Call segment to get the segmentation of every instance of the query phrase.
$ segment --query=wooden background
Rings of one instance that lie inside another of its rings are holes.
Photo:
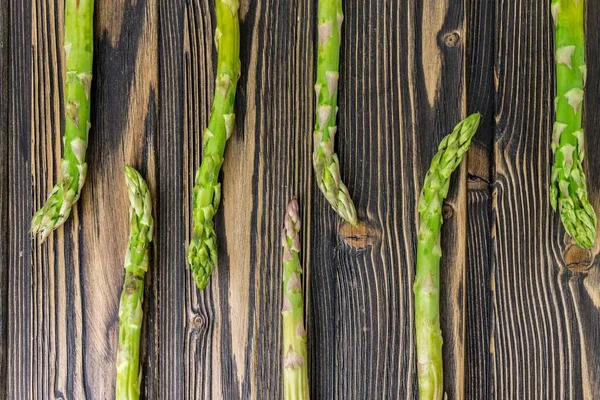
[[[335,216],[316,187],[310,168],[317,0],[242,0],[240,9],[242,74],[236,104],[236,130],[228,144],[223,172],[223,201],[217,217],[220,262],[208,291],[197,291],[185,262],[185,247],[190,231],[190,192],[194,171],[200,162],[201,132],[207,122],[214,88],[215,58],[212,36],[215,26],[212,0],[98,0],[96,5],[92,132],[90,141],[88,182],[70,220],[40,247],[28,236],[29,220],[56,181],[61,151],[63,58],[61,47],[63,8],[61,0],[0,0],[0,385],[0,399],[107,399],[114,396],[114,370],[128,211],[122,168],[126,162],[138,167],[148,179],[155,198],[157,226],[152,267],[147,282],[145,310],[144,391],[147,398],[178,399],[275,399],[281,397],[280,252],[279,237],[286,200],[297,194],[302,211],[311,394],[314,399],[400,399],[417,397],[412,286],[415,256],[416,203],[419,188],[437,143],[467,112],[482,111],[484,121],[445,205],[442,318],[444,338],[446,388],[450,399],[593,399],[600,393],[600,242],[589,252],[572,247],[548,201],[553,88],[553,39],[548,0],[346,0],[341,71],[338,151],[345,180],[357,206],[362,225],[353,230]],[[600,212],[600,136],[593,130],[600,125],[600,74],[594,72],[600,64],[600,8],[588,1],[588,62],[590,73],[586,92],[587,166],[591,201]]]

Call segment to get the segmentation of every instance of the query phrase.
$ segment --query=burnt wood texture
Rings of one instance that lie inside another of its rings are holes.
[[[315,185],[312,170],[317,0],[240,0],[241,72],[236,103],[236,128],[228,143],[221,177],[223,197],[216,221],[220,262],[206,291],[197,291],[184,257],[191,230],[191,192],[195,170],[201,163],[201,134],[208,121],[215,81],[216,53],[212,39],[216,25],[213,0],[96,0],[91,134],[88,152],[88,181],[70,219],[40,247],[28,234],[32,212],[42,205],[60,170],[63,118],[62,0],[0,1],[0,393],[0,399],[113,399],[118,325],[118,307],[128,229],[128,202],[122,170],[126,163],[138,168],[148,181],[155,202],[156,232],[146,290],[143,352],[143,397],[151,399],[276,399],[282,397],[281,334],[281,230],[286,202],[295,195],[301,206],[311,397],[315,399],[414,399],[418,397],[412,288],[416,252],[417,204],[420,187],[438,142],[469,112],[482,112],[482,124],[466,161],[456,173],[444,209],[441,310],[444,341],[445,389],[450,399],[594,399],[600,392],[600,273],[597,243],[591,251],[578,250],[566,235],[549,202],[554,85],[553,38],[549,0],[345,0],[340,76],[337,148],[343,177],[357,207],[360,224],[355,228],[339,220]],[[587,171],[591,202],[600,210],[600,136],[593,131],[599,124],[600,77],[591,66],[586,91]],[[600,65],[600,8],[587,1],[587,65]]]

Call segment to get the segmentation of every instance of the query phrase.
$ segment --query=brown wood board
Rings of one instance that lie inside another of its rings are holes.
[[[286,202],[295,195],[301,206],[311,397],[317,399],[418,398],[412,287],[416,249],[417,203],[421,184],[438,143],[467,112],[482,111],[482,124],[466,161],[454,176],[444,210],[441,313],[444,338],[445,388],[450,398],[591,398],[600,393],[598,244],[589,253],[575,250],[548,202],[553,86],[553,35],[548,1],[402,0],[345,1],[337,142],[342,174],[357,207],[361,224],[355,228],[340,221],[318,190],[311,171],[317,0],[240,2],[242,72],[235,105],[236,128],[227,145],[222,173],[223,197],[216,219],[220,262],[206,291],[197,291],[184,257],[191,226],[191,190],[196,168],[201,164],[201,133],[208,121],[214,88],[216,60],[213,38],[216,23],[212,0],[96,1],[91,135],[88,152],[88,180],[69,220],[40,247],[28,234],[31,215],[43,203],[60,170],[64,57],[61,46],[63,9],[62,0],[0,0],[0,229],[5,233],[0,238],[0,398],[113,398],[119,301],[128,228],[128,201],[121,168],[128,163],[138,168],[147,179],[155,201],[156,233],[146,285],[143,360],[145,398],[268,399],[281,398],[281,250],[279,242]],[[590,72],[586,92],[587,168],[591,201],[599,210],[600,138],[592,133],[598,122],[599,75]],[[600,9],[587,6],[588,65],[600,63]]]

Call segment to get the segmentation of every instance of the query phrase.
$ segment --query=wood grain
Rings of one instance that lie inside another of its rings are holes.
[[[491,366],[490,343],[492,314],[490,284],[492,252],[491,221],[491,195],[488,183],[469,180],[468,185],[469,189],[468,198],[469,215],[468,228],[468,260],[465,289],[466,293],[465,317],[466,321],[466,356],[465,398],[472,399],[492,399],[491,386],[493,378]]]
[[[581,271],[569,284],[570,294],[572,295],[578,323],[578,331],[579,337],[573,340],[578,344],[581,357],[580,366],[581,370],[584,398],[588,399],[593,398],[600,392],[600,332],[597,328],[600,323],[600,260],[599,254],[600,246],[597,238],[593,251],[585,257],[591,261],[578,264],[571,263],[577,259],[568,257],[571,252],[567,253],[566,262],[573,271]],[[600,75],[596,73],[587,80],[585,99],[585,120],[587,154],[586,165],[590,195],[596,212],[600,214],[600,158],[594,155],[600,154],[600,137],[597,133],[597,128],[600,124],[600,116],[597,111],[600,107]],[[600,8],[588,3],[586,15],[586,51],[587,63],[597,69],[600,63]]]
[[[6,232],[0,236],[0,399],[6,399],[7,360],[8,306],[8,265],[9,261],[8,254],[9,249],[8,230],[8,211],[9,165],[8,161],[9,147],[8,117],[9,103],[8,66],[9,62],[8,53],[9,47],[8,0],[0,0],[0,232]]]
[[[496,22],[496,111],[497,129],[494,148],[495,166],[493,201],[494,262],[492,279],[493,333],[491,342],[494,375],[493,392],[497,398],[516,398],[525,394],[531,398],[558,399],[592,399],[598,394],[598,350],[600,343],[597,326],[600,315],[598,296],[598,242],[590,254],[576,250],[566,236],[557,215],[550,210],[548,192],[552,159],[550,148],[551,129],[553,121],[554,72],[553,61],[553,32],[549,7],[546,1],[501,1],[497,3]],[[591,201],[598,207],[598,162],[590,163],[588,171]],[[588,129],[588,155],[597,154],[600,143],[591,133],[594,127],[588,111],[585,122]],[[593,110],[599,96],[597,78],[588,87],[586,108]],[[591,60],[597,60],[598,44],[588,39]],[[594,32],[598,19],[596,10],[586,32]],[[577,263],[580,272],[569,269]]]
[[[198,294],[186,270],[168,270],[165,283],[159,276],[161,307],[159,314],[161,332],[175,332],[173,340],[159,342],[161,395],[175,393],[186,398],[276,398],[280,395],[279,331],[265,328],[279,325],[279,299],[272,300],[280,285],[278,241],[285,201],[296,193],[304,206],[305,234],[304,259],[307,268],[310,342],[315,344],[309,365],[314,365],[312,390],[317,398],[375,395],[415,395],[414,360],[411,349],[412,339],[411,289],[414,242],[406,227],[415,225],[415,214],[410,207],[387,222],[383,218],[396,202],[395,192],[378,192],[382,172],[389,187],[413,187],[404,193],[406,204],[414,205],[420,183],[433,152],[431,136],[438,140],[460,119],[460,109],[451,108],[441,114],[432,111],[437,104],[464,104],[464,46],[452,40],[462,37],[463,7],[429,6],[437,12],[434,20],[425,15],[422,5],[411,2],[404,10],[420,15],[406,32],[389,35],[386,28],[403,26],[411,14],[387,12],[395,7],[375,3],[372,11],[362,16],[352,3],[346,7],[346,30],[367,38],[357,48],[345,47],[341,105],[340,126],[349,133],[340,135],[339,153],[351,187],[357,187],[358,205],[373,197],[362,228],[356,233],[339,224],[311,182],[309,140],[312,125],[313,99],[312,89],[315,27],[310,15],[317,3],[300,1],[294,3],[260,2],[252,6],[241,2],[242,61],[243,71],[237,98],[237,130],[228,144],[223,172],[223,204],[217,220],[222,255],[210,289]],[[176,78],[161,82],[161,102],[167,127],[179,133],[160,140],[169,168],[161,171],[159,186],[167,180],[166,205],[181,198],[177,192],[183,187],[185,204],[189,204],[194,171],[200,162],[200,134],[208,119],[214,85],[213,14],[210,2],[194,1],[164,10],[166,34],[161,45],[161,76]],[[466,219],[448,222],[448,234],[456,224],[461,240],[447,239],[448,263],[463,271],[465,253]],[[450,333],[449,359],[462,352],[462,308],[450,307],[445,326]],[[380,160],[381,166],[357,175],[364,158],[392,144],[389,158]],[[461,356],[448,365],[450,393],[462,391]],[[190,221],[186,215],[186,235],[179,228],[169,231],[168,248],[173,250],[188,233]],[[466,196],[464,186],[449,200],[459,215],[464,215]],[[461,275],[447,273],[451,284],[445,289],[450,295],[461,296]],[[169,205],[158,217],[180,220],[182,212],[179,205]],[[393,248],[381,250],[382,224],[388,224],[387,233],[399,237],[386,239]],[[387,59],[380,65],[364,56],[378,49]],[[412,55],[401,64],[394,57],[399,48]],[[424,69],[424,58],[439,60],[435,70]],[[443,83],[436,73],[455,74],[460,78]],[[379,21],[373,34],[364,29],[365,20]],[[379,135],[385,120],[393,120],[389,135]],[[163,320],[162,313],[173,312],[184,320]],[[419,123],[431,132],[430,137],[417,136]],[[356,237],[364,237],[359,249],[346,244]],[[367,285],[357,299],[353,299],[358,282]],[[417,40],[420,30],[428,32],[426,45]],[[184,263],[183,247],[177,247],[175,259]],[[387,307],[383,299],[392,294],[397,302]],[[409,165],[416,160],[422,165],[417,175]],[[401,146],[407,146],[411,155],[403,161]],[[360,191],[361,181],[379,182]],[[403,128],[411,129],[412,138],[402,138]],[[396,75],[400,73],[411,89],[404,88]],[[436,78],[427,88],[425,76]],[[375,75],[367,81],[366,67]],[[396,119],[395,112],[404,109],[402,118]],[[416,98],[418,93],[429,93],[427,98]],[[403,164],[405,173],[395,172]],[[182,121],[176,118],[183,107]],[[379,281],[384,288],[371,285]],[[181,170],[185,180],[179,183]],[[396,358],[403,351],[407,357]]]
[[[178,393],[185,398],[276,398],[280,396],[280,299],[280,250],[279,241],[286,201],[295,193],[303,203],[311,171],[300,167],[310,165],[309,148],[304,129],[294,129],[302,110],[295,111],[292,105],[296,99],[294,83],[298,74],[294,69],[293,59],[285,70],[277,60],[289,60],[293,50],[294,24],[297,4],[259,3],[252,7],[242,1],[240,12],[241,26],[241,57],[244,68],[239,84],[236,106],[236,131],[228,143],[222,177],[223,193],[221,208],[216,220],[217,232],[220,242],[220,261],[210,288],[204,292],[197,292],[188,270],[182,270],[185,290],[180,296],[186,322],[177,328],[183,340],[185,351],[163,352],[162,365],[169,365],[170,379],[161,382],[161,394]],[[176,145],[184,154],[177,167],[182,169],[185,200],[182,204],[192,204],[189,191],[192,186],[195,169],[200,165],[201,133],[208,120],[214,85],[214,52],[212,34],[216,25],[211,2],[191,1],[183,10],[183,39],[171,43],[182,43],[183,105],[183,134]],[[180,236],[178,246],[187,242],[191,224],[189,216],[185,214],[186,234]],[[273,169],[270,161],[290,159],[288,171],[281,167]],[[313,92],[309,87],[299,87],[305,96]],[[182,179],[171,172],[167,179]],[[169,286],[165,295],[173,295],[173,288]],[[182,381],[191,383],[182,387],[177,383]],[[174,96],[179,96],[181,92],[175,89]],[[306,116],[303,127],[310,122]],[[264,34],[272,29],[273,35]],[[261,62],[272,59],[276,62]]]
[[[422,2],[405,1],[382,4],[370,2],[369,6],[345,2],[345,38],[360,37],[358,42],[344,41],[342,56],[338,148],[343,176],[357,205],[360,218],[374,233],[364,246],[351,247],[347,238],[366,235],[365,227],[355,232],[344,228],[330,211],[313,213],[310,271],[309,343],[314,343],[311,365],[328,365],[327,370],[313,370],[311,390],[314,398],[412,398],[416,396],[416,364],[414,352],[412,300],[416,221],[415,207],[421,184],[435,150],[435,144],[459,121],[465,105],[464,58],[464,10],[462,2]],[[443,327],[446,343],[446,389],[451,397],[461,396],[464,375],[463,352],[462,278],[466,251],[466,202],[465,169],[461,169],[453,183],[453,189],[447,203],[443,246],[445,255],[442,268],[447,284],[443,286]],[[315,191],[313,210],[325,210],[327,206],[321,195]]]
[[[114,371],[118,325],[118,304],[123,276],[123,260],[128,232],[127,220],[128,202],[122,171],[125,163],[138,167],[153,188],[157,98],[155,94],[157,83],[157,11],[153,0],[141,1],[114,9],[119,3],[101,2],[95,9],[95,55],[92,103],[93,111],[88,153],[89,174],[81,198],[69,221],[54,233],[46,245],[32,248],[32,277],[28,284],[35,288],[29,298],[25,292],[19,303],[31,306],[31,336],[20,334],[21,339],[32,337],[30,360],[22,358],[31,369],[30,379],[23,381],[22,394],[31,392],[42,398],[109,398],[114,396]],[[35,196],[33,207],[16,207],[24,212],[24,220],[18,225],[26,232],[32,208],[39,208],[57,178],[61,152],[62,116],[63,68],[64,60],[61,46],[63,11],[63,1],[34,1],[32,13],[32,77],[31,108],[22,115],[32,114],[31,143],[25,143],[31,152],[33,185]],[[114,23],[113,13],[122,13],[123,24]],[[28,191],[21,199],[31,199]],[[22,237],[31,243],[27,234]]]
[[[10,101],[8,108],[8,146],[9,156],[7,160],[9,173],[8,182],[8,224],[10,231],[8,253],[7,289],[8,295],[7,355],[6,360],[6,394],[29,394],[32,370],[31,350],[32,326],[30,318],[32,310],[31,298],[33,293],[31,272],[32,248],[28,233],[29,221],[33,211],[31,204],[31,177],[29,145],[27,138],[33,127],[30,119],[31,105],[31,94],[32,62],[30,53],[32,46],[31,24],[32,10],[31,4],[9,0],[8,17],[10,23],[8,59],[8,94]]]
[[[113,396],[114,386],[114,371],[104,366],[115,365],[115,359],[118,328],[118,302],[123,280],[123,257],[129,229],[127,225],[128,203],[122,171],[125,164],[134,165],[145,178],[154,197],[156,197],[156,136],[158,128],[158,66],[156,62],[158,55],[158,11],[156,0],[139,0],[135,2],[122,1],[100,4],[96,7],[95,32],[101,38],[95,45],[95,107],[97,111],[92,122],[96,130],[89,154],[89,165],[100,165],[101,174],[92,175],[88,189],[95,192],[82,201],[82,214],[91,220],[84,226],[83,233],[88,237],[84,240],[85,256],[104,268],[85,268],[85,282],[106,282],[106,285],[92,285],[84,283],[86,299],[106,298],[98,306],[99,310],[86,318],[85,330],[90,329],[90,334],[86,348],[93,347],[92,355],[85,365],[86,381],[92,381],[103,390],[94,390],[93,397],[104,398]],[[146,288],[147,297],[144,306],[146,313],[145,337],[149,344],[145,348],[153,348],[156,325],[151,323],[156,302],[153,280],[148,278]],[[112,220],[121,222],[118,230],[96,229]],[[151,266],[151,277],[155,276],[158,265],[154,262]],[[152,365],[143,366],[143,371],[152,371]],[[98,331],[94,332],[95,327],[110,327]],[[98,204],[110,204],[110,207],[98,207]]]
[[[493,153],[494,115],[494,60],[495,2],[489,1],[469,0],[467,4],[468,27],[467,32],[467,97],[468,113],[480,112],[482,116],[479,130],[473,141],[468,156],[468,248],[465,290],[466,302],[465,306],[466,346],[465,363],[466,371],[465,399],[487,399],[493,397],[490,390],[492,380],[490,347],[491,325],[491,307],[490,278],[492,259],[492,233],[491,226]]]
[[[216,23],[212,0],[111,0],[96,2],[92,129],[88,154],[89,178],[71,219],[40,248],[28,235],[30,217],[56,181],[61,153],[63,61],[61,45],[63,0],[0,1],[0,231],[9,233],[0,237],[0,398],[112,398],[123,258],[127,234],[127,198],[121,170],[129,162],[146,176],[155,197],[157,231],[145,302],[144,397],[150,399],[275,399],[281,397],[280,339],[281,232],[285,203],[295,195],[301,204],[311,397],[315,399],[417,398],[412,286],[416,246],[416,205],[422,181],[438,143],[467,112],[482,111],[483,122],[466,162],[455,176],[444,208],[442,305],[446,390],[450,399],[524,398],[591,399],[600,391],[598,351],[600,347],[599,242],[590,253],[574,249],[548,203],[553,84],[553,38],[547,1],[403,0],[345,1],[337,144],[343,177],[357,206],[361,224],[354,229],[337,218],[314,183],[311,166],[317,0],[242,0],[240,9],[242,75],[238,86],[235,132],[228,143],[222,172],[223,200],[216,218],[220,261],[208,290],[198,292],[186,264],[185,251],[191,228],[190,192],[201,157],[201,133],[208,120],[214,89],[216,58],[213,35]],[[589,74],[586,93],[587,165],[591,200],[600,211],[599,159],[600,137],[591,133],[599,123],[600,75]],[[588,7],[588,65],[600,64],[600,8]]]
[[[159,63],[159,129],[157,152],[158,166],[157,207],[156,221],[157,225],[156,235],[157,261],[161,267],[157,268],[157,277],[158,312],[156,321],[158,349],[156,353],[157,374],[155,387],[147,387],[149,398],[170,398],[181,399],[186,388],[193,391],[195,387],[194,382],[184,378],[184,358],[191,356],[182,330],[189,324],[190,318],[183,304],[191,287],[192,288],[185,265],[185,237],[186,227],[184,209],[184,185],[187,181],[183,163],[184,145],[183,134],[183,23],[185,0],[158,0],[159,8],[159,45],[158,49]],[[200,316],[194,320],[198,322],[198,327],[202,328],[204,319]],[[207,398],[203,393],[198,393],[196,398]]]

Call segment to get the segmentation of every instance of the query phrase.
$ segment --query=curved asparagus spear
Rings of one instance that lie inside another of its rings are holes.
[[[152,240],[153,234],[152,200],[145,181],[137,171],[129,166],[124,170],[130,203],[130,232],[128,248],[125,259],[125,267],[126,273],[120,302],[119,317],[120,322],[119,333],[119,347],[117,361],[116,399],[138,399],[140,395],[141,376],[139,356],[143,314],[144,276],[148,269],[149,261],[149,244]]]
[[[425,178],[418,205],[419,219],[416,274],[413,290],[415,295],[415,316],[419,391],[421,400],[438,400],[443,398],[443,386],[442,339],[439,314],[441,245],[442,207],[448,192],[451,174],[460,164],[479,125],[480,114],[473,114],[458,124],[450,135],[446,136],[440,144],[437,153],[432,160],[430,168]]]
[[[317,77],[315,88],[317,103],[316,124],[313,136],[313,165],[318,186],[336,212],[344,219],[354,225],[358,224],[355,208],[347,188],[341,180],[338,156],[334,151],[334,141],[337,130],[336,122],[339,69],[339,60],[341,29],[343,19],[342,0],[318,0],[318,35],[319,39],[318,52]]]
[[[213,219],[220,202],[221,186],[218,180],[226,143],[232,132],[234,123],[234,105],[237,82],[240,74],[238,0],[216,0],[217,27],[215,34],[215,42],[218,53],[216,87],[209,125],[203,136],[203,157],[201,165],[197,172],[193,192],[193,234],[191,242],[188,248],[188,261],[198,288],[204,289],[209,282],[213,267],[217,264],[217,252],[216,235]]]
[[[594,244],[596,233],[596,214],[588,200],[585,175],[583,170],[584,146],[584,134],[582,123],[584,89],[587,71],[585,59],[584,6],[584,0],[553,0],[551,6],[555,24],[556,89],[557,95],[555,102],[556,112],[556,121],[554,125],[552,148],[555,158],[551,179],[551,204],[554,209],[558,207],[563,224],[568,234],[583,248],[590,248]]]
[[[306,360],[307,356],[306,333],[304,326],[304,311],[301,279],[302,269],[299,262],[300,240],[300,224],[297,200],[292,200],[288,205],[285,218],[285,227],[282,233],[283,257],[283,347],[284,379],[284,400],[302,400],[309,399],[308,372]]]
[[[87,171],[86,154],[90,124],[90,92],[92,77],[93,39],[93,18],[94,0],[65,0],[64,45],[66,63],[66,78],[64,88],[65,97],[64,102],[65,112],[64,155],[61,162],[62,172],[62,178],[54,187],[44,205],[33,217],[31,230],[33,234],[39,234],[42,243],[52,231],[65,222],[70,213],[72,206],[78,199],[85,180]]]

